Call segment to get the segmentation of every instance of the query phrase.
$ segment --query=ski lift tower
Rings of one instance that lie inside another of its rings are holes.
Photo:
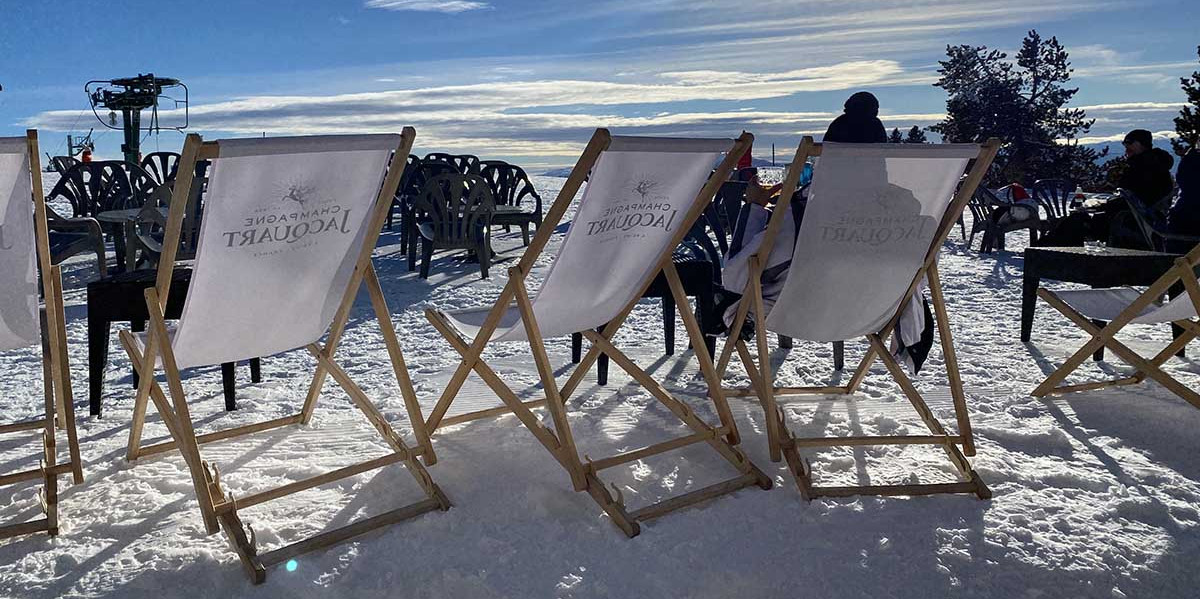
[[[188,91],[185,85],[177,79],[156,77],[152,74],[140,74],[135,77],[89,81],[85,86],[93,112],[102,125],[111,129],[124,129],[124,142],[121,147],[126,163],[139,164],[140,131],[158,131],[162,129],[181,130],[188,126]],[[166,105],[166,110],[183,110],[182,123],[171,127],[161,127],[159,120],[160,104]],[[152,110],[147,126],[142,125],[141,112],[147,109]],[[100,115],[99,109],[110,111],[107,120]],[[118,111],[122,116],[122,124],[118,127],[116,117]],[[182,99],[167,94],[179,95],[181,90]]]

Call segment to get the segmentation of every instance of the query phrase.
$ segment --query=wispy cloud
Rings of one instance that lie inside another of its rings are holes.
[[[624,133],[681,136],[732,136],[746,128],[761,136],[782,138],[822,131],[835,114],[830,112],[743,110],[744,102],[784,97],[806,91],[833,91],[893,85],[910,77],[898,62],[882,60],[849,62],[823,67],[775,73],[751,73],[735,71],[679,71],[638,82],[582,80],[510,81],[320,96],[257,96],[190,107],[192,128],[243,135],[266,133],[278,135],[394,131],[408,124],[419,128],[419,144],[492,155],[569,155],[577,151],[592,129],[604,126]],[[28,119],[28,125],[47,130],[69,130],[75,122],[77,111],[49,111]],[[895,126],[927,125],[941,118],[940,114],[903,114],[882,117]],[[655,103],[659,108],[649,115],[630,114],[622,107]],[[697,110],[689,104],[700,100],[727,107]]]
[[[490,8],[490,3],[472,0],[368,0],[364,5],[368,8],[375,8],[396,11],[413,11],[457,13],[480,9]]]

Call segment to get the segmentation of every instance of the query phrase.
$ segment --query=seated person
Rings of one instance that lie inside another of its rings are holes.
[[[757,252],[778,199],[782,183],[765,188],[754,179],[747,187],[746,202],[739,214],[722,274],[723,289],[719,290],[716,302],[726,326],[732,328],[741,296],[749,277],[749,257]],[[792,197],[789,213],[785,217],[760,277],[764,308],[768,313],[782,291],[792,259],[795,241],[803,218],[809,180],[802,176],[800,182],[801,186]],[[879,102],[873,94],[864,91],[853,94],[844,104],[844,112],[831,123],[822,139],[823,142],[858,143],[887,143],[886,129],[878,118]],[[918,371],[932,345],[932,320],[928,307],[919,294],[913,297],[913,306],[906,312],[901,324],[902,334],[893,335],[893,352]],[[743,326],[742,339],[749,339],[753,331],[753,326]],[[811,180],[811,168],[806,166],[803,172]]]
[[[1106,241],[1112,246],[1144,249],[1145,242],[1132,216],[1128,202],[1118,196],[1090,212],[1075,212],[1062,219],[1057,226],[1037,243],[1041,246],[1079,246],[1088,240]],[[1124,140],[1126,167],[1118,179],[1118,187],[1132,193],[1148,207],[1162,214],[1168,209],[1174,184],[1170,172],[1174,160],[1168,152],[1153,147],[1151,132],[1138,128],[1127,134]]]
[[[1177,200],[1170,210],[1167,225],[1168,232],[1173,234],[1200,237],[1200,148],[1193,147],[1182,158],[1176,175],[1176,179],[1180,192]],[[1173,252],[1186,253],[1196,244],[1188,241],[1169,241],[1167,249]]]

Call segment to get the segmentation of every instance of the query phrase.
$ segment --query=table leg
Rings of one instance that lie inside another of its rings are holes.
[[[252,383],[261,383],[262,379],[261,368],[261,359],[256,357],[250,360],[250,365],[251,379]]]
[[[1104,358],[1104,348],[1102,345],[1093,355],[1093,361],[1102,361]],[[1096,326],[1101,329],[1107,326],[1108,323],[1105,321],[1093,319],[1090,321]]]
[[[89,309],[88,314],[88,340],[89,354],[88,358],[89,372],[89,413],[93,416],[101,416],[101,402],[104,380],[105,369],[107,362],[109,346],[110,322],[104,316],[99,309]]]
[[[126,221],[123,226],[123,231],[125,251],[125,272],[132,272],[136,267],[136,253],[133,242],[136,237],[136,221]]]
[[[237,409],[236,403],[235,376],[235,363],[231,362],[221,363],[223,392],[225,403],[225,407],[227,411],[233,411]]]
[[[1040,285],[1040,278],[1030,275],[1028,268],[1029,264],[1026,264],[1026,270],[1023,281],[1021,312],[1021,321],[1020,338],[1022,342],[1030,342],[1035,309],[1036,309],[1037,291]]]
[[[1168,295],[1171,300],[1186,292],[1182,284],[1177,284],[1168,289]],[[1172,339],[1176,339],[1182,335],[1184,330],[1180,327],[1171,323]],[[1179,350],[1175,355],[1178,357],[1182,358],[1186,357],[1186,347]]]
[[[116,266],[118,271],[124,272],[125,270],[127,248],[125,242],[124,230],[122,226],[118,224],[113,224],[110,228],[110,233],[113,239],[114,251],[116,258]]]

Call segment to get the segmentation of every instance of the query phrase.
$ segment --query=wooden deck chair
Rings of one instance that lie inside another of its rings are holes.
[[[1200,394],[1161,370],[1161,366],[1200,334],[1200,285],[1197,281],[1196,269],[1200,262],[1200,244],[1183,256],[1177,259],[1172,267],[1144,291],[1127,288],[1054,291],[1039,288],[1037,295],[1091,335],[1091,339],[1039,385],[1032,393],[1036,397],[1139,383],[1149,377],[1200,409]],[[1129,324],[1155,324],[1168,322],[1177,325],[1181,330],[1179,336],[1152,358],[1146,359],[1115,338],[1116,334]],[[1107,347],[1118,357],[1135,368],[1134,374],[1119,379],[1060,386],[1067,378],[1101,347]],[[1163,296],[1174,286],[1182,286],[1186,292],[1163,304]],[[1094,321],[1108,321],[1107,326],[1097,326]]]
[[[610,342],[659,271],[664,272],[678,305],[688,304],[670,256],[753,139],[747,132],[735,140],[611,137],[606,129],[597,129],[519,263],[509,270],[510,278],[493,307],[447,313],[429,309],[426,316],[463,358],[425,426],[431,432],[443,426],[512,411],[568,472],[576,491],[586,491],[630,538],[640,533],[640,522],[753,484],[768,490],[773,482],[737,448],[738,434],[698,324],[690,309],[680,311],[720,420],[719,426],[709,425]],[[691,430],[690,435],[597,460],[579,456],[564,406],[602,350]],[[631,511],[627,510],[621,493],[611,494],[599,477],[602,470],[696,443],[707,443],[739,471],[738,477]],[[523,403],[480,356],[489,342],[528,341],[546,397]],[[591,340],[591,348],[560,391],[542,339],[571,334],[579,330]],[[565,241],[536,296],[531,299],[525,281],[586,177],[589,182]],[[473,369],[500,398],[503,406],[444,419],[453,399]],[[529,408],[546,405],[553,421],[553,430],[543,425]],[[724,154],[724,159],[710,178],[711,166]]]
[[[859,495],[918,495],[940,493],[973,493],[984,499],[991,493],[963,455],[974,455],[974,445],[936,263],[937,253],[987,170],[999,146],[994,140],[983,144],[940,144],[918,145],[817,143],[805,136],[784,182],[779,206],[771,218],[757,254],[751,257],[750,276],[729,339],[737,341],[749,310],[753,310],[758,364],[743,340],[725,344],[717,367],[723,376],[735,349],[752,381],[749,389],[729,389],[730,395],[757,396],[764,409],[772,461],[785,458],[803,497]],[[797,438],[788,430],[783,412],[777,405],[777,397],[804,394],[853,394],[877,358],[881,360],[931,432],[926,435]],[[815,486],[809,465],[798,453],[804,447],[929,444],[941,446],[965,481],[952,483],[851,486]],[[886,344],[924,279],[928,282],[958,423],[958,434],[950,434],[936,418]],[[767,345],[767,330],[794,338],[822,342],[846,340],[864,336],[870,347],[845,386],[775,387]],[[804,163],[819,156],[785,286],[766,319],[759,316],[764,313],[760,274],[775,242]],[[955,187],[971,159],[975,163],[956,193]]]
[[[57,477],[71,472],[75,484],[84,482],[76,428],[67,349],[60,266],[51,264],[45,201],[42,187],[37,132],[30,129],[25,137],[0,137],[0,351],[9,351],[41,344],[44,393],[43,417],[0,426],[0,435],[40,430],[41,456],[38,467],[0,476],[0,486],[41,479],[40,503],[44,516],[32,521],[0,525],[0,539],[46,531],[51,537],[59,533]],[[69,460],[58,464],[56,420],[58,429],[66,429]],[[38,316],[38,270],[42,271],[45,300],[44,319]],[[28,200],[33,197],[32,209]]]
[[[151,326],[146,334],[121,333],[121,340],[141,375],[129,439],[128,459],[177,448],[187,463],[208,534],[223,529],[253,581],[263,582],[267,568],[300,554],[345,541],[365,532],[451,505],[417,458],[431,464],[435,458],[370,255],[404,168],[386,168],[393,149],[402,166],[416,132],[406,127],[402,135],[331,136],[225,140],[205,143],[195,134],[187,137],[171,203],[156,286],[145,291]],[[269,490],[236,498],[224,490],[217,468],[202,460],[199,445],[287,425],[309,423],[327,374],[333,377],[393,451],[386,455]],[[195,433],[179,370],[274,354],[303,347],[318,361],[303,408],[295,415],[200,435]],[[398,462],[405,464],[428,498],[259,555],[253,533],[244,528],[238,510]],[[359,288],[365,284],[419,445],[411,449],[334,358]],[[189,291],[178,325],[168,330],[163,314],[196,161],[212,159],[204,218]],[[143,448],[141,437],[149,400],[153,401],[173,440]],[[169,396],[164,393],[153,376],[158,366],[164,371]]]

